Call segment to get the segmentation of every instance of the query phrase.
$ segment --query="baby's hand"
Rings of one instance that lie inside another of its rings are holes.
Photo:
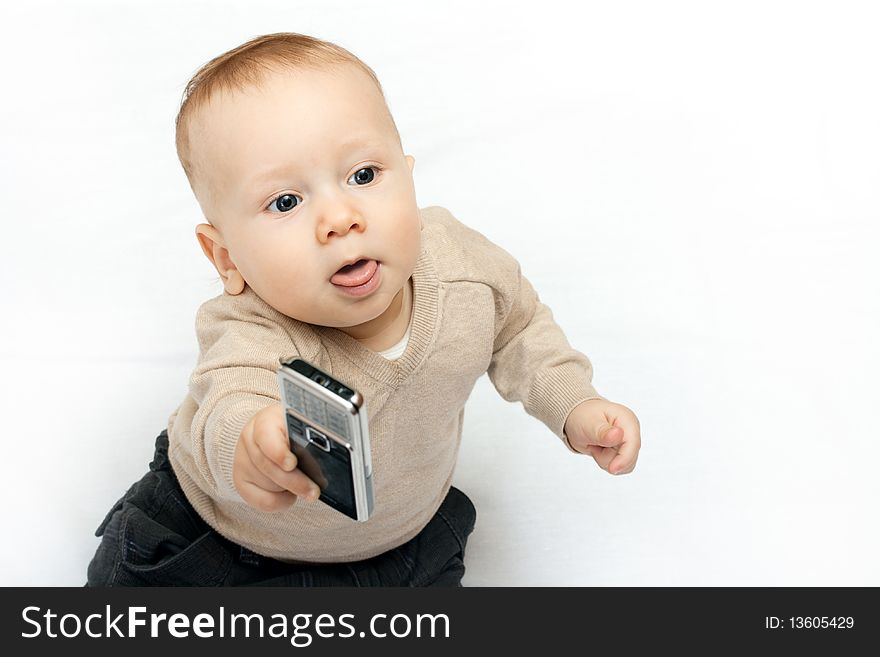
[[[572,410],[565,422],[564,431],[572,448],[579,452],[593,456],[599,466],[612,474],[627,474],[634,469],[640,447],[640,424],[634,413],[625,406],[601,399],[593,399],[582,402]]]
[[[316,500],[320,492],[317,485],[300,470],[296,468],[297,458],[290,450],[283,407],[277,402],[256,413],[243,428],[235,451],[233,469],[233,482],[240,495],[248,504],[262,511],[273,512],[289,508],[300,495],[310,501]]]

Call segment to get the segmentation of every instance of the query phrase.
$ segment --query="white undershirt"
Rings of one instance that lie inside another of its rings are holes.
[[[410,336],[410,332],[412,323],[410,322],[402,339],[394,346],[386,350],[377,352],[382,356],[390,360],[395,360],[402,356],[406,348]]]
[[[412,317],[413,313],[411,307],[411,312],[408,326],[402,339],[395,345],[385,350],[377,352],[380,355],[390,360],[396,360],[402,356],[407,346],[410,335],[412,323]],[[408,291],[412,299],[412,282],[411,281]]]

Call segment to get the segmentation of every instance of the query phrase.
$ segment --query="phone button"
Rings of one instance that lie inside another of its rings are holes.
[[[305,436],[308,441],[314,444],[326,452],[330,452],[330,445],[327,436],[316,430],[311,427],[306,427]]]

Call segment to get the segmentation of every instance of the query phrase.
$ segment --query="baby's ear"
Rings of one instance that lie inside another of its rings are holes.
[[[414,157],[410,155],[406,155],[405,158],[409,167],[411,172],[413,171],[414,165]]]
[[[226,292],[232,295],[236,295],[242,292],[245,282],[241,274],[230,258],[228,250],[223,244],[222,236],[216,228],[209,224],[199,224],[196,228],[196,236],[204,253],[220,275]]]
[[[214,260],[214,246],[216,229],[209,224],[198,224],[195,231],[197,239],[202,250],[205,255],[211,262],[216,267]]]

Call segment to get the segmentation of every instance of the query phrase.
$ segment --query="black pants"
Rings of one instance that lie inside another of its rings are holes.
[[[257,554],[225,538],[204,522],[185,497],[167,457],[168,443],[167,430],[157,436],[155,454],[148,473],[131,487],[110,511],[95,533],[103,538],[88,568],[86,586],[301,586],[460,586],[465,569],[463,561],[467,539],[474,527],[476,512],[470,498],[453,486],[435,515],[420,533],[402,545],[372,558],[356,562],[325,564],[290,564]]]

